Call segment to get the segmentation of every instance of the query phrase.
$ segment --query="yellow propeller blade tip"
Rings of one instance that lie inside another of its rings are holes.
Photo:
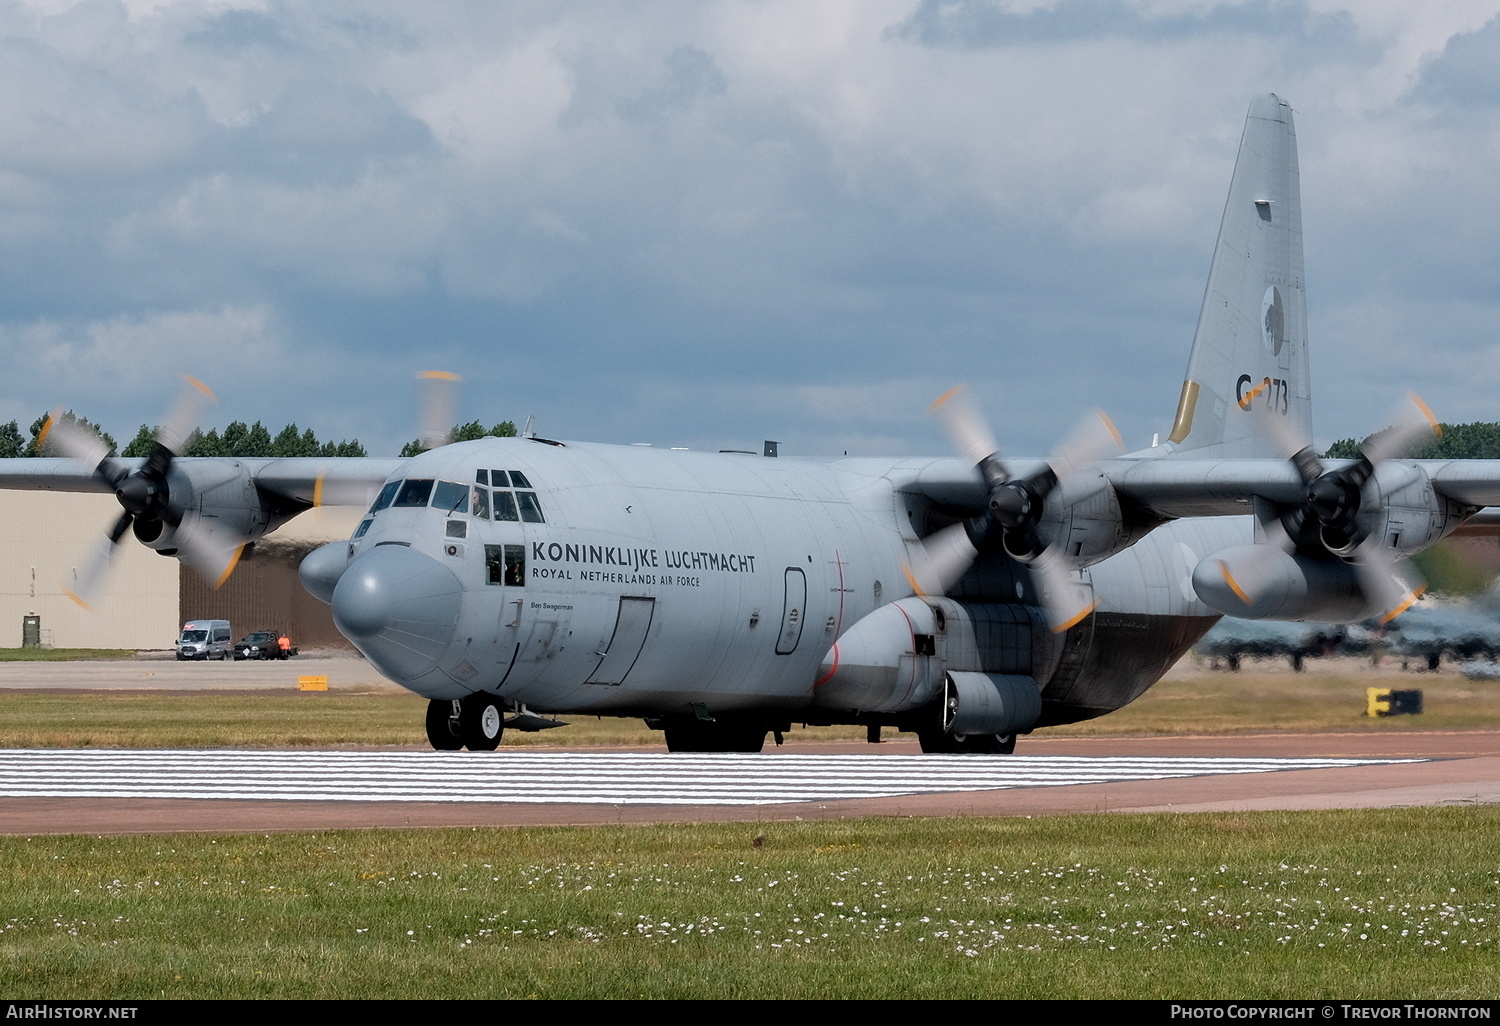
[[[931,413],[963,391],[964,385],[957,385],[947,391],[937,398],[929,407],[929,413]]]
[[[1232,576],[1226,563],[1220,559],[1219,566],[1224,580],[1235,594],[1247,607],[1254,604],[1251,598]]]
[[[44,449],[47,438],[60,416],[60,408],[51,412],[46,419],[37,437],[37,447],[39,451]]]
[[[211,402],[217,402],[217,396],[207,385],[200,380],[188,375],[184,375],[184,380],[208,398]]]
[[[228,564],[220,576],[212,586],[215,591],[226,583],[236,567],[245,549],[245,545],[242,542],[235,550]]]
[[[456,373],[444,371],[423,371],[418,374],[418,379],[435,380],[462,381],[461,377]]]
[[[921,597],[926,597],[926,593],[917,580],[909,564],[903,562],[902,569],[910,587],[916,596]]]
[[[1089,603],[1084,609],[1065,622],[1052,628],[1053,633],[1061,634],[1065,632],[1082,621],[1094,611],[1097,605],[1097,601]]]
[[[1441,438],[1442,430],[1440,424],[1428,405],[1414,392],[1408,392],[1410,399],[1422,414],[1435,434]]]
[[[1101,410],[1095,410],[1097,414],[1111,435],[1117,447],[1123,448],[1124,445],[1122,437],[1116,426],[1105,412]]]

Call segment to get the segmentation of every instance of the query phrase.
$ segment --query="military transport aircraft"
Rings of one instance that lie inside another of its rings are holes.
[[[219,579],[245,546],[318,503],[372,504],[351,538],[316,549],[300,567],[305,587],[331,605],[336,626],[385,676],[430,699],[426,731],[436,749],[493,750],[504,728],[541,729],[567,713],[644,717],[675,751],[754,751],[793,722],[915,731],[925,752],[1007,752],[1033,728],[1101,716],[1137,698],[1225,613],[1255,619],[1349,622],[1396,613],[1415,597],[1394,566],[1500,502],[1500,475],[1490,462],[1401,460],[1403,448],[1435,423],[1422,406],[1410,423],[1376,437],[1358,460],[1323,463],[1313,453],[1298,169],[1291,108],[1270,94],[1250,106],[1175,419],[1166,442],[1130,455],[1107,457],[1108,424],[1098,420],[1047,460],[1002,458],[972,399],[959,390],[935,404],[961,457],[813,462],[524,438],[490,438],[441,446],[407,459],[175,459],[188,420],[172,420],[147,460],[109,458],[96,438],[60,424],[56,439],[67,458],[0,461],[0,487],[114,491],[123,508],[93,565],[102,568],[124,532]]]

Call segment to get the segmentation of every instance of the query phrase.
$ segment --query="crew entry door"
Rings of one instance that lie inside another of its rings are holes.
[[[654,598],[625,596],[620,599],[614,632],[596,667],[585,683],[614,686],[621,684],[637,660],[643,648],[654,614]]]
[[[805,617],[807,593],[807,584],[804,572],[800,568],[788,567],[784,575],[784,606],[783,619],[776,649],[776,654],[790,654],[795,650],[799,642]]]

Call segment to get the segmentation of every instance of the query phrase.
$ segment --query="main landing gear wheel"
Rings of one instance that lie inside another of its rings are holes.
[[[927,754],[1013,754],[1016,743],[1016,734],[999,735],[977,734],[967,735],[946,733],[937,727],[917,732],[921,751]]]
[[[456,725],[453,716],[455,703],[451,700],[431,700],[427,708],[425,724],[428,740],[434,749],[440,751],[457,751],[463,747],[463,741],[455,729]]]
[[[459,734],[464,745],[471,751],[494,751],[500,743],[504,724],[504,718],[497,699],[483,692],[470,695],[461,700],[459,716]]]
[[[767,729],[763,726],[751,726],[716,722],[708,723],[696,720],[685,720],[667,724],[663,730],[669,752],[724,753],[758,753],[763,750]]]

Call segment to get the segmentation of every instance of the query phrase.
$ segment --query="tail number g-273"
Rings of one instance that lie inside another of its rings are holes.
[[[1237,402],[1241,409],[1248,411],[1257,397],[1264,396],[1266,404],[1271,411],[1285,415],[1289,414],[1289,385],[1285,379],[1264,378],[1252,387],[1253,378],[1247,374],[1241,374],[1237,380],[1236,393]]]

